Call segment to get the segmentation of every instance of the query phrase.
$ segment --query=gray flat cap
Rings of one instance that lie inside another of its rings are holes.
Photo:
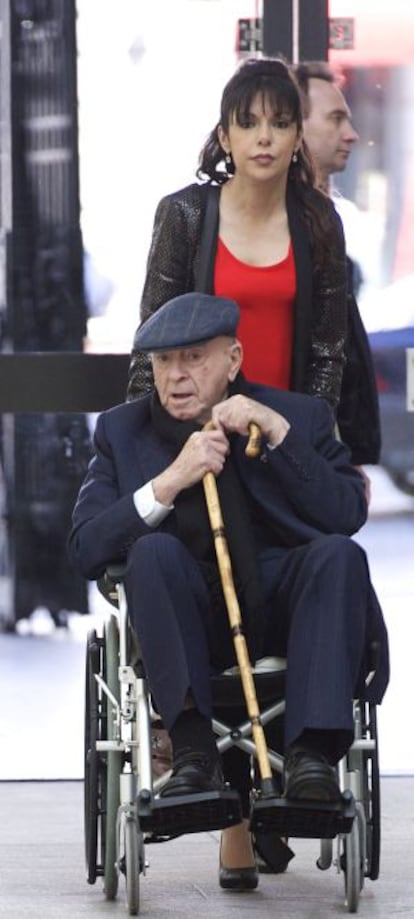
[[[223,335],[232,337],[236,335],[240,312],[237,303],[233,300],[197,292],[193,292],[179,296],[167,302],[139,327],[134,340],[134,348],[144,351],[155,351],[186,347],[193,344],[206,341]]]

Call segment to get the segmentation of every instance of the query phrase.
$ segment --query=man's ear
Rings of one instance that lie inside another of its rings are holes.
[[[230,345],[230,364],[228,376],[230,382],[233,382],[237,375],[241,367],[243,359],[243,348],[241,342],[237,339]]]

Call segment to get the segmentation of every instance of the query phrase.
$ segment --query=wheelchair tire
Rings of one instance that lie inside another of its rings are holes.
[[[129,915],[138,915],[140,902],[140,839],[136,819],[132,817],[127,817],[124,823],[124,833],[125,861],[127,902]]]
[[[363,870],[361,852],[361,829],[360,822],[357,811],[350,833],[343,837],[343,856],[341,863],[344,871],[345,891],[345,902],[348,912],[355,913],[358,911],[360,892],[362,888],[364,875]]]
[[[122,765],[121,753],[111,751],[107,752],[106,767],[105,811],[103,822],[104,846],[104,892],[107,900],[114,900],[117,894],[118,888],[117,843],[117,820],[120,801],[120,776]],[[119,635],[118,624],[115,616],[111,615],[109,621],[104,630],[104,670],[103,677],[109,689],[118,701],[120,697],[118,670],[119,660]],[[103,701],[106,711],[106,724],[108,741],[114,739],[115,734],[111,701],[104,694]]]
[[[380,779],[376,708],[374,704],[365,704],[365,719],[367,723],[363,726],[371,738],[375,743],[375,750],[365,753],[365,773],[366,779],[364,789],[364,802],[367,830],[367,859],[366,876],[373,880],[378,879],[380,870],[381,824]]]
[[[103,873],[102,865],[98,863],[98,847],[101,843],[100,822],[102,795],[102,766],[99,755],[96,749],[96,742],[100,738],[102,730],[102,709],[100,691],[94,674],[101,672],[102,656],[102,639],[98,638],[96,630],[88,632],[86,649],[85,692],[84,762],[84,826],[86,870],[88,883],[94,884],[98,875]]]

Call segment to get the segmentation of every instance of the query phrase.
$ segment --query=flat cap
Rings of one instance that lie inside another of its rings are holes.
[[[223,335],[232,337],[236,334],[240,313],[237,303],[230,299],[196,292],[181,295],[168,301],[154,313],[139,328],[134,339],[134,349],[145,351],[153,351],[187,347],[193,344],[206,341]]]

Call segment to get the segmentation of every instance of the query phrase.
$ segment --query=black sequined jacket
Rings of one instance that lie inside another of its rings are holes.
[[[295,306],[295,325],[291,388],[297,390],[325,397],[335,409],[339,399],[344,360],[344,345],[346,334],[346,270],[344,244],[341,223],[330,201],[315,190],[316,195],[331,216],[331,227],[329,260],[320,270],[314,270],[309,233],[301,214],[301,205],[296,202],[293,192],[288,195],[288,216],[295,261],[297,290]],[[194,184],[163,198],[157,207],[140,312],[141,322],[145,320],[166,301],[180,294],[198,289],[198,274],[201,238],[208,186]],[[151,369],[146,355],[133,351],[128,391],[128,398],[136,397],[152,387]],[[211,269],[206,292],[213,292],[214,250],[211,254]]]
[[[322,266],[313,265],[312,242],[309,228],[303,216],[303,207],[292,188],[288,187],[287,208],[296,269],[295,327],[291,377],[291,389],[325,398],[336,412],[340,401],[342,377],[344,369],[348,318],[350,309],[347,300],[347,274],[342,224],[330,200],[315,189],[313,193],[316,205],[325,210],[325,218],[330,228],[329,255]],[[209,268],[206,281],[200,286],[199,273],[203,225],[210,185],[194,183],[163,198],[157,206],[140,311],[140,319],[142,323],[161,305],[177,295],[199,289],[214,293],[214,265],[218,227],[218,196],[217,201],[217,225],[208,256]],[[347,442],[351,447],[354,463],[378,462],[376,447],[358,448],[361,438],[369,439],[370,419],[357,420],[349,417],[349,392],[352,388],[352,383],[347,385],[348,399],[346,408]],[[132,348],[127,398],[132,399],[150,390],[153,384],[151,368],[147,355]]]

